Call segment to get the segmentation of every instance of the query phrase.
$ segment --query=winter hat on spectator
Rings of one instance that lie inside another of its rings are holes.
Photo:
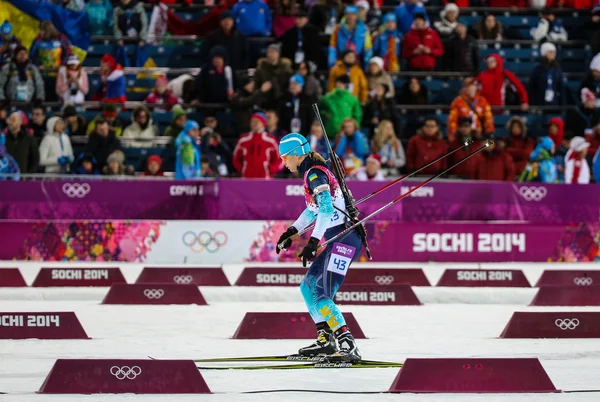
[[[13,113],[18,113],[21,118],[22,126],[26,126],[29,125],[29,118],[28,118],[26,113],[21,110],[18,110]]]
[[[75,54],[71,54],[70,56],[69,54],[67,61],[67,65],[80,65],[80,61],[77,55]]]
[[[171,110],[172,111],[173,121],[177,120],[178,118],[187,114],[185,110],[181,105],[177,104],[173,106]]]
[[[161,166],[162,168],[162,164],[163,162],[161,157],[157,155],[152,155],[148,157],[147,161],[147,165],[148,165],[152,162],[154,162],[158,164],[160,169]]]
[[[276,43],[273,43],[268,46],[267,50],[271,49],[277,51],[280,55],[281,53],[281,45]]]
[[[105,54],[101,59],[101,63],[105,63],[108,64],[111,71],[115,69],[117,65],[117,63],[115,59],[112,55],[108,54]]]
[[[544,56],[549,52],[555,52],[557,51],[556,47],[553,43],[549,42],[544,42],[540,47],[540,53],[542,57],[546,57]]]
[[[588,102],[589,101],[596,101],[596,97],[594,93],[587,88],[583,88],[581,91],[581,102],[584,103]]]
[[[373,162],[377,164],[379,166],[381,166],[381,157],[377,154],[371,154],[367,157],[366,162]]]
[[[570,149],[576,152],[580,152],[588,148],[591,144],[586,141],[583,137],[580,136],[576,136],[571,139],[570,144]]]
[[[74,106],[70,104],[67,104],[63,110],[63,118],[65,119],[69,117],[76,116],[77,114],[76,110]]]
[[[344,13],[346,14],[351,13],[358,14],[358,8],[355,6],[350,5],[346,7]]]
[[[220,15],[220,20],[223,20],[229,18],[233,19],[233,15],[231,11],[227,10],[225,11],[223,11]]]
[[[290,79],[290,83],[293,82],[295,82],[302,87],[303,87],[305,82],[303,76],[299,74],[294,74]]]
[[[8,35],[12,33],[12,25],[9,21],[5,21],[0,27],[0,33],[4,35]]]
[[[596,55],[595,55],[590,64],[590,70],[593,70],[600,71],[600,53]],[[16,55],[16,50],[15,53]]]
[[[125,156],[123,152],[119,150],[115,150],[117,151],[114,151],[109,155],[107,159],[107,163],[114,162],[112,161],[117,162],[122,165],[125,161]]]
[[[364,8],[367,12],[370,10],[370,6],[368,2],[369,1],[364,0],[360,0],[355,2],[355,6],[358,8]]]
[[[161,76],[157,78],[155,83],[155,87],[157,87],[161,85],[165,87],[167,87],[168,83],[168,79],[164,76]]]
[[[56,116],[49,118],[46,124],[46,134],[54,134],[55,130],[56,123],[60,120],[62,121],[62,118],[58,117],[59,116]]]
[[[188,120],[185,124],[183,128],[184,132],[188,133],[188,135],[190,131],[194,129],[199,129],[199,125],[196,121],[192,120]]]
[[[397,22],[397,20],[395,14],[391,13],[386,13],[383,20],[384,23],[391,22]]]
[[[108,103],[110,104],[104,104],[102,115],[105,117],[115,117],[119,114],[118,113],[116,105]]]
[[[300,156],[305,155],[311,152],[310,145],[307,140],[304,136],[298,133],[291,133],[284,136],[281,140],[279,144],[279,151],[281,156]]]
[[[440,13],[441,18],[445,18],[446,14],[453,11],[457,13],[457,17],[459,14],[459,7],[454,3],[447,3],[445,7]]]
[[[257,112],[251,115],[251,119],[257,119],[261,121],[264,127],[265,126],[267,125],[267,121],[266,116],[264,113],[260,112]]]
[[[377,57],[373,57],[369,60],[369,64],[376,64],[382,71],[384,67],[384,61],[381,57],[375,56]]]
[[[417,19],[422,19],[420,20],[426,21],[426,18],[424,13],[420,12],[414,14],[413,21]]]

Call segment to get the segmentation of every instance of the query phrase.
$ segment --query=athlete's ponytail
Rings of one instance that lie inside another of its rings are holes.
[[[318,153],[314,151],[311,151],[309,154],[309,158],[310,158],[315,161],[322,165],[326,166],[326,160]]]

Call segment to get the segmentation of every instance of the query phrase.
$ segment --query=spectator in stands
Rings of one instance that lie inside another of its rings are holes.
[[[245,36],[262,36],[260,37],[270,36],[272,27],[272,14],[268,4],[267,4],[261,0],[243,0],[238,2],[233,6],[232,13],[234,19],[238,30]]]
[[[201,174],[201,155],[200,132],[199,126],[197,122],[189,119],[185,124],[181,132],[174,143],[177,150],[176,157],[176,165],[175,178],[179,180],[200,178]]]
[[[280,57],[281,51],[281,47],[277,44],[268,45],[266,58],[259,59],[255,77],[257,86],[260,87],[267,81],[271,82],[271,88],[267,93],[267,107],[276,108],[276,100],[282,96],[289,84],[289,80],[293,73],[290,59]]]
[[[232,12],[227,10],[220,14],[220,26],[201,42],[201,59],[203,63],[210,63],[210,50],[217,46],[221,46],[225,48],[227,52],[227,59],[233,71],[249,67],[249,51],[247,39],[235,28]]]
[[[561,146],[563,139],[565,135],[565,125],[564,120],[560,117],[554,117],[550,119],[548,126],[548,137],[550,137],[553,142],[555,146],[555,150]]]
[[[0,27],[0,68],[11,59],[14,57],[14,53],[16,48],[21,45],[20,41],[12,33],[13,28],[11,23],[7,19]]]
[[[217,109],[210,108],[204,112],[204,119],[203,123],[205,128],[211,128],[213,132],[217,132],[224,138],[228,138],[232,137],[233,131],[223,119],[219,121],[217,118]],[[238,137],[237,134],[233,135],[237,141]]]
[[[47,132],[42,141],[39,147],[40,166],[45,167],[45,173],[60,173],[62,174],[69,173],[71,164],[74,160],[73,151],[69,137],[65,132],[65,124],[61,117],[50,117],[47,123]]]
[[[26,130],[22,125],[23,113],[19,111],[11,113],[7,121],[7,127],[0,137],[4,137],[0,142],[4,144],[8,153],[13,157],[20,169],[21,173],[25,173],[36,174],[39,164],[39,156],[38,145],[36,141],[32,136],[28,135]]]
[[[590,145],[583,137],[576,136],[570,140],[570,148],[565,157],[565,183],[570,184],[589,184],[591,175],[589,166],[586,160],[586,156]]]
[[[482,144],[482,136],[477,131],[473,129],[473,122],[471,117],[460,117],[458,123],[458,125],[454,140],[449,143],[449,151],[457,151],[448,157],[448,165],[453,165],[481,146]],[[466,160],[451,170],[448,174],[452,177],[457,177],[465,179],[474,179],[477,161],[476,156]],[[466,142],[470,142],[468,146],[464,146]]]
[[[372,138],[378,125],[384,120],[388,120],[392,122],[396,131],[400,131],[400,118],[396,109],[396,105],[394,99],[389,96],[389,88],[388,84],[382,83],[378,84],[369,100],[363,109],[364,115],[363,126],[369,127],[370,131],[369,137]]]
[[[572,136],[569,131],[562,140],[562,142],[558,148],[555,147],[556,150],[553,156],[553,160],[557,167],[557,183],[565,183],[565,159],[566,155],[570,147],[570,143]]]
[[[444,54],[440,61],[440,70],[445,71],[460,72],[467,73],[471,75],[477,75],[479,72],[480,57],[479,59],[479,47],[475,38],[468,34],[466,26],[459,23],[456,28],[456,34],[444,44]]]
[[[23,125],[27,127],[27,131],[29,135],[33,135],[37,142],[39,144],[42,139],[47,133],[46,116],[45,110],[42,106],[37,106],[33,108],[31,115],[31,119],[28,121],[23,121]]]
[[[280,39],[286,31],[294,27],[295,20],[295,16],[298,10],[294,0],[275,0],[273,21],[272,28],[273,35],[276,39]]]
[[[109,130],[117,137],[121,136],[125,127],[125,122],[118,115],[117,107],[112,104],[107,104],[103,106],[103,111],[101,115],[97,115],[88,125],[87,130],[87,135],[89,135],[95,131],[96,125],[97,120],[101,118],[107,122],[109,126]]]
[[[474,175],[474,179],[478,180],[495,181],[515,181],[515,166],[512,158],[503,148],[501,143],[494,142],[485,148],[482,152],[475,156],[476,159]],[[493,139],[493,136],[485,136],[489,138]]]
[[[414,17],[418,14],[422,14],[426,25],[429,26],[429,19],[426,11],[422,3],[418,0],[406,0],[396,7],[394,11],[396,18],[398,29],[405,36],[411,29],[414,21]]]
[[[596,108],[597,98],[588,88],[583,88],[581,92],[581,104],[576,106],[575,110],[569,110],[567,113],[567,129],[572,132],[576,136],[590,136],[593,132],[594,128],[600,123],[600,109]]]
[[[346,175],[351,175],[364,165],[365,159],[368,155],[370,151],[367,138],[360,130],[358,122],[352,118],[345,118],[335,139],[334,146],[334,152],[339,156],[344,167]]]
[[[318,66],[314,63],[308,62],[303,62],[299,64],[297,74],[302,76],[304,80],[303,92],[306,96],[310,97],[315,100],[320,100],[322,96],[322,89],[321,84],[314,74]]]
[[[211,167],[209,159],[206,155],[203,155],[201,159],[201,172],[200,177],[203,178],[216,178],[219,176]]]
[[[565,94],[564,76],[556,57],[556,48],[553,43],[547,42],[540,46],[541,61],[534,68],[529,79],[529,96],[532,105],[551,106],[564,105],[566,101]]]
[[[114,11],[110,0],[89,0],[85,5],[84,9],[88,17],[89,25],[89,31],[91,35],[101,35],[106,36],[114,34],[113,26],[114,24],[113,17]]]
[[[325,160],[329,160],[329,148],[327,145],[326,141],[331,141],[324,135],[322,127],[318,121],[314,121],[310,128],[310,133],[307,137],[307,140],[309,143],[312,151],[319,153]]]
[[[582,81],[580,87],[580,94],[583,98],[582,90],[586,88],[594,94],[596,101],[596,107],[600,107],[600,54],[595,55],[590,64],[590,71],[586,75]]]
[[[416,135],[410,138],[408,145],[406,154],[407,158],[407,169],[409,173],[432,161],[446,153],[448,148],[447,144],[443,139],[442,133],[435,118],[430,117],[426,119],[422,129],[418,131]],[[437,174],[446,169],[447,164],[447,160],[443,159],[437,163],[427,168],[420,172],[421,175],[430,175]]]
[[[503,60],[499,54],[491,54],[486,59],[487,70],[483,71],[476,77],[481,87],[481,95],[489,102],[490,106],[503,106],[520,105],[522,111],[527,111],[529,107],[529,100],[527,92],[523,84],[515,74],[508,70],[504,69]],[[502,109],[496,109],[493,113],[502,113]]]
[[[89,91],[89,86],[87,73],[83,70],[77,54],[71,54],[68,58],[66,66],[61,66],[59,69],[56,84],[56,93],[61,100],[65,103],[81,104],[85,101],[85,97]]]
[[[134,175],[134,170],[133,166],[125,166],[125,154],[120,150],[115,150],[108,156],[107,160],[107,164],[102,170],[102,175],[115,176]]]
[[[266,105],[267,95],[272,88],[272,84],[271,81],[264,81],[258,89],[256,83],[253,77],[246,76],[241,78],[240,83],[240,87],[230,100],[235,112],[237,127],[237,132],[243,133],[249,131],[250,127],[249,124],[251,115],[262,108]]]
[[[15,159],[8,153],[4,144],[5,137],[0,134],[0,181],[5,180],[18,181],[20,177],[19,178],[20,169]],[[12,175],[9,177],[4,175]]]
[[[255,113],[251,116],[250,123],[251,131],[241,136],[234,150],[233,161],[233,165],[242,178],[256,178],[269,179],[273,177],[282,167],[278,149],[278,143],[276,139],[265,131],[266,121],[266,116],[262,113]]]
[[[459,8],[456,4],[452,3],[447,3],[444,9],[440,13],[440,20],[435,22],[434,25],[435,30],[439,33],[440,38],[445,48],[446,43],[452,39],[456,34],[456,29],[458,25]]]
[[[328,90],[329,92],[333,90],[335,86],[336,80],[339,76],[345,75],[349,77],[350,83],[349,91],[362,103],[367,101],[369,90],[366,78],[364,73],[360,66],[357,63],[357,57],[356,53],[350,50],[347,50],[342,53],[341,58],[329,72],[328,85]]]
[[[525,120],[521,117],[517,116],[513,116],[508,122],[506,126],[507,132],[507,137],[505,143],[505,150],[512,158],[514,162],[516,175],[519,177],[527,165],[529,157],[535,146],[533,139],[527,137],[527,126]]]
[[[444,50],[441,42],[439,36],[436,31],[426,25],[425,15],[422,13],[417,13],[414,17],[413,27],[405,36],[403,43],[402,56],[406,59],[411,70],[420,71],[431,71],[435,69],[437,61],[444,54]]]
[[[142,1],[134,0],[120,0],[120,4],[114,8],[113,19],[113,33],[115,38],[120,46],[124,45],[123,38],[129,38],[139,40],[139,45],[143,47],[147,39],[148,29],[148,22],[146,12],[144,9]]]
[[[74,163],[71,170],[72,174],[79,175],[99,175],[100,173],[97,162],[93,154],[84,152],[85,153],[81,153]]]
[[[112,55],[106,54],[101,58],[100,69],[100,76],[101,80],[100,85],[92,99],[98,101],[109,103],[124,103],[127,101],[126,92],[126,82],[123,69],[116,61]]]
[[[535,40],[541,42],[560,42],[568,40],[568,34],[561,22],[557,20],[551,9],[545,7],[540,12],[541,18],[537,26],[531,29],[531,37]]]
[[[4,130],[6,128],[7,124],[6,119],[7,121],[7,112],[6,107],[2,104],[0,102],[0,132]]]
[[[380,57],[373,57],[369,62],[368,69],[366,73],[367,83],[370,97],[374,97],[376,89],[379,85],[384,84],[388,86],[388,90],[386,94],[386,97],[394,98],[395,94],[394,85],[393,81],[390,75],[385,71],[384,66],[384,60]]]
[[[529,162],[526,168],[520,176],[519,181],[524,182],[531,182],[533,181],[547,183],[554,183],[558,182],[558,171],[553,156],[555,149],[554,143],[550,137],[544,136],[539,142],[529,158]]]
[[[491,14],[486,14],[482,20],[476,25],[475,29],[478,33],[479,36],[478,39],[483,40],[494,40],[499,41],[503,39],[503,27],[501,23],[497,21],[496,17]]]
[[[279,122],[280,122],[279,117],[276,111],[271,109],[266,111],[265,115],[266,119],[266,123],[265,130],[266,132],[274,137],[279,141],[283,136],[287,135],[288,131],[280,127]]]
[[[179,104],[174,106],[171,110],[172,115],[172,119],[171,124],[167,127],[162,135],[175,139],[183,129],[184,124],[188,121],[186,110]]]
[[[318,66],[321,61],[320,37],[317,28],[308,23],[308,15],[305,10],[299,10],[295,17],[295,26],[287,30],[281,38],[282,46],[282,57],[292,60],[294,67],[298,68],[301,63],[306,62],[311,62]]]
[[[328,58],[328,64],[329,68],[333,67],[338,58],[342,58],[347,51],[351,51],[357,54],[360,59],[362,65],[366,65],[372,56],[372,41],[371,36],[365,24],[358,19],[358,9],[354,6],[347,6],[345,10],[345,18],[335,28],[331,36],[330,40]]]
[[[183,74],[169,81],[167,87],[172,93],[175,97],[183,99],[184,103],[190,103],[193,99],[195,92],[195,78],[190,74]]]
[[[584,32],[585,38],[590,37],[591,54],[595,55],[600,53],[600,4],[594,7],[592,11],[592,15],[591,20],[585,27]]]
[[[162,112],[169,111],[171,107],[178,104],[183,103],[183,100],[174,96],[168,88],[168,79],[164,76],[158,77],[155,83],[155,87],[151,93],[146,97],[145,102],[147,104],[161,105],[165,105],[165,108],[155,108],[154,111],[157,112]]]
[[[349,77],[345,74],[336,78],[336,85],[333,91],[325,95],[321,101],[320,108],[324,120],[328,138],[331,139],[335,138],[344,120],[348,118],[352,118],[357,121],[362,121],[362,109],[360,103],[356,97],[349,92],[348,88],[350,81]]]
[[[309,23],[317,28],[319,32],[324,33],[328,36],[332,34],[338,22],[343,15],[344,7],[342,0],[317,0],[315,4],[311,7],[309,15]]]
[[[39,70],[30,60],[26,48],[22,46],[18,46],[15,50],[15,58],[10,62],[4,65],[0,71],[0,104],[8,105],[12,102],[23,102],[39,104],[45,100],[45,85]]]
[[[403,105],[429,105],[429,91],[427,87],[423,85],[418,77],[410,77],[404,84],[402,90],[397,97],[398,104]]]
[[[382,165],[380,156],[377,154],[372,154],[367,157],[366,161],[366,165],[361,167],[355,172],[354,172],[350,178],[361,181],[385,181],[385,178],[382,172],[381,167]]]
[[[152,147],[153,143],[152,140],[159,135],[157,127],[153,123],[150,110],[145,106],[137,106],[132,113],[132,124],[125,128],[122,137],[131,140],[141,140],[139,141],[129,141],[126,143],[128,147],[144,148]]]
[[[588,158],[593,157],[596,153],[597,149],[600,148],[600,125],[596,125],[592,130],[587,130],[585,137],[586,141],[591,144],[588,153]]]
[[[495,132],[494,121],[490,106],[487,100],[479,93],[476,81],[472,78],[468,78],[464,80],[463,88],[458,97],[454,99],[450,106],[450,111],[447,124],[448,134],[448,139],[451,143],[455,138],[455,133],[458,126],[458,122],[461,117],[469,117],[472,121],[472,128],[480,134],[491,134]]]
[[[286,133],[291,132],[300,133],[304,135],[309,132],[313,117],[312,104],[317,100],[308,96],[303,93],[303,88],[305,84],[303,76],[296,74],[290,80],[288,90],[278,102],[281,127]],[[271,134],[273,133],[268,129]]]
[[[64,107],[62,115],[65,125],[65,132],[69,137],[78,136],[86,136],[86,125],[85,118],[77,113],[75,108],[72,104],[68,104]]]
[[[392,72],[396,72],[400,71],[401,51],[401,43],[403,35],[397,29],[396,17],[393,13],[389,13],[384,16],[384,25],[379,30],[374,39],[373,51],[373,55],[382,58],[384,62],[384,67],[386,71]]]
[[[149,177],[164,177],[163,162],[162,158],[158,155],[150,155],[147,159],[145,166],[144,173],[143,171],[142,176]]]
[[[393,123],[389,120],[382,120],[375,131],[371,145],[372,152],[380,157],[382,167],[381,171],[384,176],[396,175],[406,164],[406,155],[402,144],[395,132]]]
[[[102,117],[98,117],[95,121],[95,128],[94,132],[90,134],[88,141],[85,147],[84,152],[92,154],[96,161],[100,171],[107,163],[107,159],[110,154],[116,150],[121,150],[121,144],[119,140],[111,130],[107,121]]]
[[[221,176],[227,176],[232,168],[232,151],[225,141],[223,141],[221,134],[215,130],[217,126],[216,122],[216,118],[213,117],[214,122],[206,121],[210,118],[205,116],[205,126],[200,131],[200,140],[202,159],[206,158],[208,164],[211,170],[218,173]]]
[[[196,94],[192,104],[207,103],[228,103],[230,98],[234,92],[235,86],[233,70],[226,62],[227,52],[225,48],[221,46],[217,46],[210,50],[210,63],[202,67],[201,71],[196,80],[195,86]]]
[[[35,39],[31,45],[30,52],[31,61],[38,66],[40,70],[55,69],[66,64],[68,57],[71,53],[71,48],[68,40],[66,36],[58,31],[51,21],[41,21],[39,29],[39,34]]]

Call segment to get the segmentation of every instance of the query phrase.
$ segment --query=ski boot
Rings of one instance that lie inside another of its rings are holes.
[[[358,363],[362,358],[359,350],[357,346],[354,338],[346,326],[344,326],[335,332],[339,346],[339,351],[329,356],[331,361],[341,361],[351,363]]]
[[[323,322],[317,324],[317,340],[312,344],[306,347],[299,349],[298,353],[303,356],[324,356],[333,354],[339,351],[338,349],[333,331],[329,327],[327,323]]]

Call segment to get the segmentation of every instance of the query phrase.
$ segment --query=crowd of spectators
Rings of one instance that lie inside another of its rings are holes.
[[[538,106],[559,107],[566,105],[565,79],[560,65],[557,44],[569,40],[570,34],[550,7],[567,7],[592,10],[584,27],[594,53],[600,52],[600,7],[581,1],[542,1],[539,23],[530,31],[531,39],[539,43],[539,60],[525,85],[505,64],[500,52],[480,58],[478,40],[502,41],[508,30],[490,13],[471,27],[461,23],[461,8],[469,6],[469,0],[446,2],[439,16],[430,14],[419,0],[406,0],[385,14],[378,0],[347,2],[339,0],[298,3],[293,0],[242,0],[220,14],[218,27],[203,40],[199,50],[198,75],[185,74],[170,80],[160,75],[143,103],[131,110],[130,123],[118,117],[127,98],[127,79],[118,54],[105,54],[100,61],[100,83],[94,89],[78,55],[72,49],[67,38],[49,21],[41,21],[39,34],[27,50],[13,34],[13,21],[4,21],[0,28],[0,162],[3,172],[124,175],[135,174],[126,161],[127,148],[152,148],[157,137],[170,138],[176,154],[176,179],[227,176],[254,178],[286,177],[292,174],[283,168],[278,153],[278,139],[291,131],[306,135],[312,149],[328,157],[327,140],[341,160],[349,178],[360,180],[378,180],[412,171],[454,149],[462,148],[450,157],[425,169],[421,174],[437,174],[489,140],[495,143],[449,173],[456,178],[487,180],[585,183],[593,179],[589,169],[600,142],[600,54],[593,58],[577,96],[576,108],[548,123],[547,135],[535,139],[527,137],[527,123],[518,115]],[[142,47],[148,42],[148,18],[141,0],[59,1],[60,6],[87,13],[91,34],[113,36],[118,49],[126,43]],[[417,76],[408,78],[403,88],[395,88],[393,74],[403,70],[422,72],[444,71],[464,73],[463,87],[450,105],[446,123],[432,116],[421,120],[415,134],[405,131],[397,105],[428,105],[430,98],[426,85]],[[262,56],[253,64],[248,37],[274,37]],[[497,137],[493,117],[512,106],[515,114],[507,123],[507,137]],[[86,100],[100,101],[104,105],[96,117],[87,123],[79,111]],[[163,160],[152,154],[144,167],[144,176],[164,176]],[[152,113],[170,113],[173,121],[162,133],[154,122]],[[489,7],[528,7],[519,1],[488,0]],[[71,137],[87,136],[83,152],[74,155]],[[318,102],[325,124],[326,134],[314,120],[312,106]],[[46,101],[62,102],[61,113],[49,113],[41,106]],[[223,121],[218,117],[224,108],[233,111],[233,121]],[[326,67],[328,72],[323,86],[315,72]],[[33,106],[29,116],[22,110],[15,110],[12,104]],[[330,35],[326,53],[321,50],[322,34]],[[202,121],[192,120],[190,112],[201,110]],[[224,105],[221,109],[203,108],[204,103]]]

